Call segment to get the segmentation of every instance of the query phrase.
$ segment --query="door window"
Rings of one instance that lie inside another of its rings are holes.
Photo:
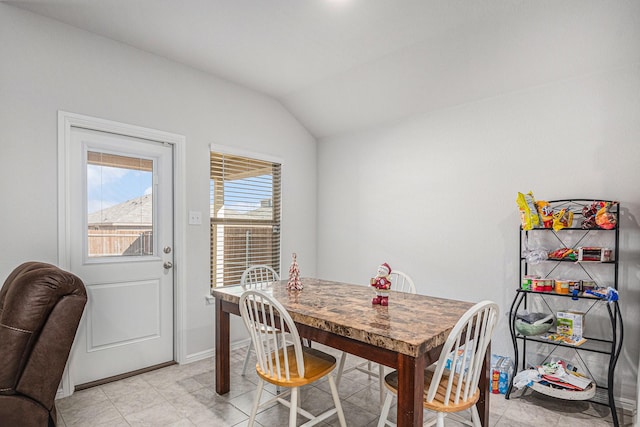
[[[93,151],[88,151],[86,175],[87,189],[87,257],[92,258],[102,257],[145,256],[154,255],[153,232],[153,160]]]

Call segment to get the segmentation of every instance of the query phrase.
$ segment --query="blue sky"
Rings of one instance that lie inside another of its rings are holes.
[[[224,195],[224,206],[238,212],[247,212],[259,208],[262,200],[268,199],[272,198],[272,175],[260,175],[262,176],[252,177],[225,182]]]
[[[92,213],[144,195],[152,193],[152,173],[148,171],[142,171],[113,167],[94,165],[87,165],[87,181],[88,213]]]

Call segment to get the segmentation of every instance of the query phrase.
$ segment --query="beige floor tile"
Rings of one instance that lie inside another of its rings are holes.
[[[112,400],[113,404],[124,417],[144,410],[154,406],[166,403],[166,401],[158,391],[152,388],[148,390],[137,391],[132,393],[125,393],[119,396],[115,396]]]
[[[113,400],[113,399],[121,397],[125,395],[137,393],[147,393],[155,390],[142,376],[135,376],[128,378],[122,380],[106,384],[100,387],[108,398]]]
[[[190,421],[185,417],[174,407],[163,402],[156,405],[137,412],[132,413],[126,416],[125,419],[131,426],[138,427],[162,427],[178,425],[192,425]],[[189,422],[189,424],[184,424],[185,420]]]
[[[196,411],[189,416],[190,421],[197,426],[210,427],[214,426],[219,427],[231,427],[240,423],[248,419],[248,415],[244,413],[236,408],[228,402],[218,401],[213,405]]]
[[[246,427],[258,380],[255,369],[249,368],[246,376],[241,375],[245,348],[233,350],[231,357],[231,391],[222,397],[215,393],[215,365],[212,358],[185,365],[174,365],[102,386],[76,392],[72,396],[56,401],[61,427],[125,426],[216,427]],[[566,402],[530,392],[514,394],[508,401],[501,395],[490,395],[490,427],[596,427],[612,425],[609,407],[585,402]],[[357,370],[344,375],[339,391],[347,423],[350,427],[367,427],[377,425],[379,414],[379,381]],[[302,406],[316,414],[332,406],[329,384],[324,379],[302,390]],[[275,404],[258,413],[257,427],[273,427],[287,424],[289,410],[282,405]],[[274,396],[277,390],[270,384],[265,387],[262,403]],[[339,360],[341,352],[315,343],[315,347],[332,354]],[[324,427],[340,425],[336,415],[319,425]],[[349,355],[346,366],[352,366],[364,359]],[[621,426],[631,426],[631,417],[620,415]],[[445,422],[446,427],[458,427],[460,424],[448,418]],[[395,399],[389,418],[396,420]],[[298,417],[298,423],[304,422],[304,417]]]
[[[230,403],[244,413],[250,415],[255,399],[256,391],[254,387],[254,390],[250,391],[246,393],[235,397],[229,400],[229,404]],[[264,389],[260,399],[260,404],[263,405],[271,399],[273,399],[275,395],[265,390]],[[268,405],[258,410],[261,411],[268,409]],[[276,405],[278,403],[274,403],[270,406]]]
[[[70,407],[60,412],[66,427],[96,426],[109,424],[114,425],[124,422],[124,418],[122,415],[109,400],[89,404]]]
[[[101,402],[108,402],[109,400],[103,390],[99,387],[96,387],[88,389],[82,390],[76,392],[71,396],[56,400],[55,404],[59,412],[63,412],[72,409],[76,409],[97,404]]]

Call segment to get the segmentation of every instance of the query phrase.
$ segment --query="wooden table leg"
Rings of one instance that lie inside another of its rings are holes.
[[[423,426],[423,400],[424,378],[425,361],[424,356],[417,358],[401,354],[398,354],[398,388],[397,427]]]
[[[223,311],[221,298],[216,298],[215,307],[216,312],[215,317],[216,324],[215,329],[215,362],[216,392],[219,394],[224,394],[230,391],[230,316],[228,312]]]
[[[489,389],[490,385],[491,367],[491,345],[489,342],[482,367],[482,373],[480,377],[478,386],[480,391],[479,399],[476,405],[478,410],[482,426],[489,426],[490,400],[490,393]]]

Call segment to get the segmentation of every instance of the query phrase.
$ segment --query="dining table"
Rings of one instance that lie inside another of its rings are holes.
[[[264,289],[285,307],[296,324],[300,336],[308,339],[390,367],[398,371],[397,426],[423,426],[423,400],[424,368],[438,360],[445,341],[456,323],[474,303],[423,295],[390,291],[388,305],[372,304],[373,288],[367,284],[351,284],[312,278],[301,278],[303,290],[288,290],[286,280],[270,282]],[[230,314],[240,315],[239,306],[240,298],[245,289],[240,285],[213,288],[211,293],[215,300],[215,391],[221,395],[230,392]],[[482,375],[479,382],[480,396],[477,406],[483,427],[489,425],[490,346],[485,356]]]

